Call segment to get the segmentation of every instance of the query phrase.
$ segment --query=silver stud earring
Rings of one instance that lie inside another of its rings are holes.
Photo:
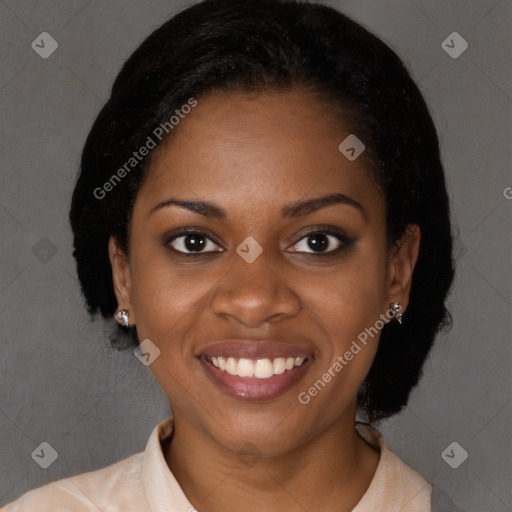
[[[127,309],[123,309],[116,313],[115,318],[120,324],[126,327],[129,325],[129,314]]]
[[[403,315],[400,311],[402,310],[402,305],[398,302],[394,302],[389,305],[390,310],[392,314],[392,317],[397,320],[400,325],[402,324]]]

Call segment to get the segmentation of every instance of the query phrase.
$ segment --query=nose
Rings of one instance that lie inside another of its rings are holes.
[[[302,305],[299,297],[285,282],[282,271],[270,262],[263,252],[253,263],[248,263],[237,255],[233,256],[235,262],[229,262],[230,268],[226,275],[218,282],[212,300],[212,311],[220,317],[231,320],[247,328],[257,328],[264,324],[294,317],[301,311]]]

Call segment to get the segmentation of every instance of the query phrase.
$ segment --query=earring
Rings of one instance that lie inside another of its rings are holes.
[[[116,313],[115,318],[120,324],[126,327],[128,327],[129,323],[129,314],[127,309],[122,309],[122,310]]]
[[[390,310],[392,315],[392,317],[396,319],[401,326],[402,323],[403,315],[400,311],[402,310],[402,305],[398,302],[394,302],[389,305]]]

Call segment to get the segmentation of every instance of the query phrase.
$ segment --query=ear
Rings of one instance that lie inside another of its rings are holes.
[[[386,308],[393,302],[399,302],[402,306],[402,313],[404,313],[408,306],[414,268],[418,259],[421,235],[419,225],[412,224],[407,227],[403,236],[392,249],[388,267],[388,294]]]
[[[112,271],[112,275],[114,290],[118,304],[117,312],[123,309],[129,310],[129,325],[135,325],[135,316],[132,303],[131,273],[128,258],[120,247],[115,237],[110,236],[108,244],[108,250]]]

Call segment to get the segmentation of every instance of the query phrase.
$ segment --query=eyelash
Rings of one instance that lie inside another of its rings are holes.
[[[322,257],[332,256],[349,247],[356,241],[354,239],[350,239],[340,230],[329,228],[322,229],[316,228],[306,233],[296,242],[291,247],[296,247],[299,243],[311,236],[320,234],[335,237],[341,244],[333,250],[321,252],[314,252],[294,251],[300,254],[305,254],[309,256]],[[185,252],[178,250],[171,246],[171,243],[177,239],[191,235],[197,235],[204,238],[208,241],[213,243],[219,247],[222,247],[205,233],[198,230],[183,230],[173,235],[165,241],[165,245],[170,247],[171,250],[180,255],[188,257],[200,257],[206,255],[210,255],[217,252],[225,252],[223,251]],[[328,244],[331,243],[329,239]]]

